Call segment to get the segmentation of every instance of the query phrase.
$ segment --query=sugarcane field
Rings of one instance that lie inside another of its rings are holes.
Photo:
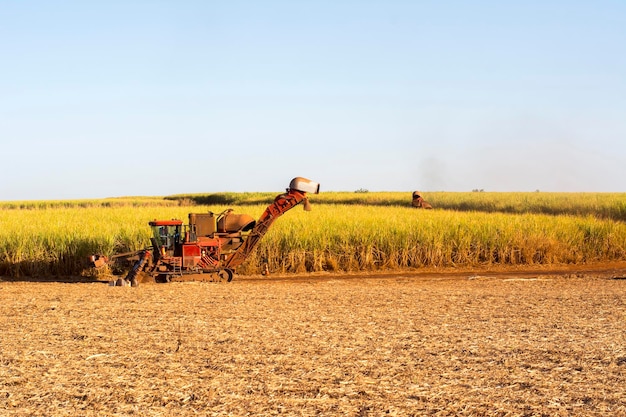
[[[0,1],[0,308],[0,417],[626,417],[626,53],[626,1],[343,1],[69,1]]]
[[[533,194],[543,202],[535,208],[526,194],[428,193],[429,210],[410,193],[316,193],[319,186],[298,180],[293,187],[307,190],[277,195],[236,195],[232,201],[208,202],[197,196],[180,196],[173,200],[44,202],[35,207],[6,202],[0,211],[3,223],[0,293],[3,328],[0,339],[0,405],[7,416],[162,416],[325,415],[370,416],[587,416],[626,415],[626,397],[621,388],[626,381],[626,271],[622,195]],[[275,207],[304,207],[310,198],[312,207],[276,216]],[[264,229],[253,251],[246,242],[258,226]],[[218,272],[236,264],[231,275]],[[127,277],[135,270],[136,285]]]

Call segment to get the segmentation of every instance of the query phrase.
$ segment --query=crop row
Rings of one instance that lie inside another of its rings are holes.
[[[412,208],[398,200],[397,204],[390,203],[392,193],[362,193],[371,199],[367,203],[346,201],[353,193],[345,193],[344,199],[331,200],[333,193],[312,197],[313,211],[305,212],[297,207],[276,221],[255,252],[237,271],[241,274],[259,273],[266,263],[271,271],[282,272],[344,271],[451,266],[506,265],[540,264],[544,265],[623,260],[626,255],[626,222],[616,218],[625,199],[601,194],[595,197],[598,215],[587,214],[590,205],[570,203],[573,214],[540,214],[525,209],[518,196],[517,205],[502,199],[490,203],[492,210],[441,209],[441,205],[452,204],[451,193],[433,193],[429,198],[438,209],[425,211]],[[187,212],[219,212],[230,206],[220,205],[187,207],[179,204],[161,205],[84,206],[21,210],[16,209],[0,210],[0,276],[58,276],[88,274],[86,259],[93,253],[111,254],[140,249],[149,245],[150,230],[147,223],[154,218],[187,220]],[[241,203],[231,206],[238,212],[258,217],[265,208],[265,203]],[[463,193],[475,199],[487,199],[487,193]],[[386,196],[387,200],[375,201],[376,194]]]
[[[438,209],[460,211],[476,211],[492,213],[528,214],[526,213],[555,215],[564,214],[583,216],[590,215],[596,217],[626,221],[626,193],[582,193],[527,192],[429,192],[424,194],[425,199]],[[411,203],[411,192],[324,192],[313,198],[319,204],[334,204],[409,207]],[[183,203],[194,202],[198,204],[233,204],[242,205],[271,203],[275,193],[215,193],[217,194],[183,195],[165,197],[169,201],[174,200]]]
[[[428,192],[423,196],[436,208],[444,210],[485,212],[489,213],[536,214],[590,216],[626,221],[626,193],[565,193],[543,192]],[[223,192],[210,194],[185,194],[162,197],[126,197],[89,200],[25,201],[0,202],[0,210],[46,210],[60,208],[126,208],[197,206],[235,206],[266,205],[272,202],[276,192],[253,192],[235,193]],[[324,192],[313,197],[316,204],[335,204],[377,206],[409,207],[411,202],[411,192]]]

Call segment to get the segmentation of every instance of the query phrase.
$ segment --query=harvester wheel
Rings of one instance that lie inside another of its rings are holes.
[[[234,274],[233,270],[229,269],[223,269],[218,272],[218,276],[220,280],[220,281],[224,282],[224,281],[228,282],[232,281]]]

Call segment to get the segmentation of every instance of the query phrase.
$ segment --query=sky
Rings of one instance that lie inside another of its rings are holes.
[[[531,0],[516,2],[490,1],[348,0],[234,1],[22,1],[0,0],[0,201],[77,199],[221,192],[283,191],[293,177],[302,176],[321,183],[321,191],[472,191],[626,192],[626,2],[622,0],[571,1]]]

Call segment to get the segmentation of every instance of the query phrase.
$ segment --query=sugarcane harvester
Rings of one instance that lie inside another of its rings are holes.
[[[135,286],[141,281],[167,282],[176,281],[231,281],[237,267],[243,263],[253,251],[275,220],[289,210],[302,202],[306,211],[310,210],[307,193],[319,193],[319,184],[302,177],[292,179],[285,193],[278,195],[257,220],[246,214],[235,214],[231,208],[219,214],[211,213],[190,213],[188,224],[179,219],[150,221],[149,225],[152,229],[151,247],[137,251],[108,257],[101,255],[92,255],[91,260],[93,266],[101,267],[120,258],[135,260],[134,264],[122,282]]]

